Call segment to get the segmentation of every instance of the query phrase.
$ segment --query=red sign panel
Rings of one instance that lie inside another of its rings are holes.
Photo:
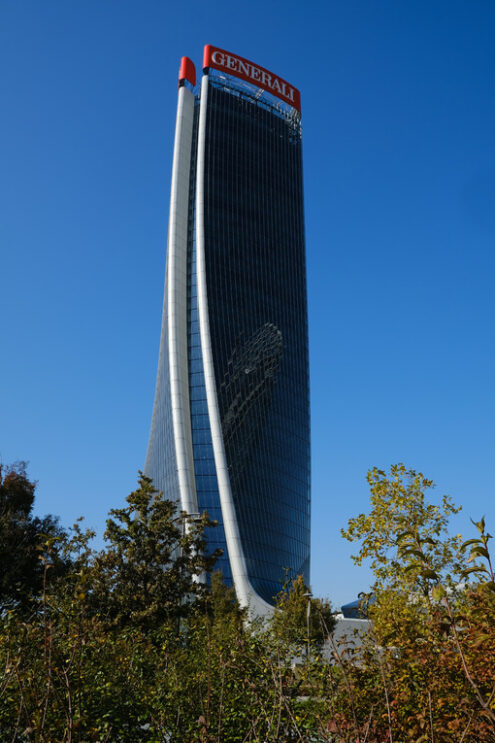
[[[181,58],[181,63],[179,73],[179,81],[186,79],[195,87],[196,81],[196,73],[194,64],[189,58],[185,56]]]
[[[204,48],[203,68],[210,67],[230,74],[267,91],[295,108],[301,112],[300,94],[298,90],[281,78],[243,58],[207,44]]]

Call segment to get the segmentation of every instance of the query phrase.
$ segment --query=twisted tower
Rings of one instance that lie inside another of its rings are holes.
[[[237,55],[206,45],[201,86],[197,90],[194,64],[185,56],[181,61],[172,178],[162,329],[154,406],[145,470],[165,496],[180,503],[180,509],[192,514],[206,510],[219,524],[208,532],[208,546],[225,550],[217,565],[227,582],[234,585],[240,602],[256,614],[268,614],[288,570],[291,575],[303,574],[309,583],[310,535],[310,459],[307,315],[300,111],[300,93],[285,80]]]

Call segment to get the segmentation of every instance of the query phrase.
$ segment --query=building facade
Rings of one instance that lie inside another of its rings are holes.
[[[309,583],[310,537],[310,448],[307,313],[300,110],[299,92],[282,79],[241,57],[207,45],[204,51],[203,76],[198,90],[192,61],[183,57],[180,70],[171,193],[163,315],[156,390],[145,470],[165,497],[177,500],[189,515],[205,511],[219,524],[207,533],[209,549],[224,549],[217,564],[227,583],[234,585],[240,602],[255,614],[268,613],[287,576],[303,575]]]

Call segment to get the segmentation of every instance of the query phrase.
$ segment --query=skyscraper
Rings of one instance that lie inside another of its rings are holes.
[[[225,550],[217,564],[227,583],[233,584],[241,604],[249,606],[254,614],[267,614],[286,577],[302,574],[309,581],[310,537],[310,460],[307,313],[300,110],[300,93],[280,77],[236,55],[208,45],[204,48],[203,78],[197,91],[194,64],[186,57],[181,60],[172,176],[163,317],[155,399],[145,470],[166,497],[180,501],[180,508],[190,514],[206,511],[219,523],[207,533],[209,547]]]

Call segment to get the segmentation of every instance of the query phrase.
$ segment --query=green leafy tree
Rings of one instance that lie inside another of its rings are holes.
[[[69,566],[68,561],[63,559],[57,547],[57,542],[64,534],[56,518],[50,515],[41,518],[32,516],[35,494],[35,484],[26,477],[25,464],[21,462],[11,466],[0,465],[0,611],[9,608],[16,607],[28,610],[33,610],[32,597],[40,592],[44,577],[44,568],[40,557],[47,539],[51,539],[52,560],[50,573],[45,577],[50,580],[65,572]]]
[[[369,558],[375,579],[374,589],[387,586],[419,589],[426,595],[440,576],[452,578],[459,575],[461,560],[460,552],[461,536],[449,536],[448,527],[450,517],[462,510],[455,506],[449,496],[443,495],[440,505],[427,502],[426,492],[435,486],[433,481],[413,470],[408,470],[402,463],[391,467],[390,474],[373,467],[367,475],[371,493],[370,500],[371,508],[368,514],[361,514],[349,520],[347,529],[341,529],[342,535],[351,542],[360,542],[359,552],[351,557],[358,566]],[[421,546],[431,569],[429,574],[417,570],[414,551],[417,545]],[[416,544],[405,550],[404,537],[412,534]]]
[[[290,580],[277,597],[276,607],[271,623],[272,632],[294,651],[308,650],[312,647],[319,650],[324,642],[332,632],[335,626],[335,619],[329,601],[313,597],[302,576],[298,576],[294,580]]]
[[[186,618],[202,611],[210,612],[207,585],[202,580],[205,571],[210,569],[216,557],[201,556],[205,545],[201,530],[210,521],[204,516],[193,522],[177,512],[175,504],[163,500],[146,477],[140,474],[138,489],[127,498],[127,508],[113,510],[107,525],[108,548],[96,553],[89,544],[94,534],[76,524],[71,535],[62,535],[56,546],[62,556],[71,557],[71,570],[57,580],[45,580],[52,570],[53,542],[49,537],[40,552],[42,579],[36,601],[40,609],[23,619],[15,608],[0,619],[0,728],[5,739],[26,742],[125,740],[131,742],[166,740],[171,731],[185,729],[183,719],[176,725],[181,706],[176,690],[186,684],[184,656],[194,637]],[[195,698],[185,711],[196,718],[189,724],[200,734],[197,722],[200,712]],[[229,598],[215,602],[215,613],[229,612]],[[242,613],[232,605],[237,627],[242,626]]]
[[[347,688],[367,688],[367,695],[352,697],[343,686],[337,696],[345,720],[354,713],[354,736],[373,730],[378,739],[393,741],[411,740],[419,742],[452,740],[474,743],[493,741],[495,730],[495,677],[493,663],[487,660],[495,652],[494,581],[484,520],[476,523],[480,536],[463,544],[460,535],[449,536],[449,518],[459,510],[446,495],[438,506],[427,502],[426,494],[434,483],[419,473],[396,464],[388,474],[375,468],[368,475],[371,492],[371,511],[352,519],[343,534],[348,540],[360,542],[360,549],[354,560],[358,564],[369,558],[375,577],[373,588],[376,601],[369,607],[372,629],[356,663],[349,665],[346,672],[351,681]],[[459,582],[468,578],[472,583]]]
[[[201,596],[205,590],[205,577],[213,568],[218,553],[207,555],[204,529],[213,524],[205,513],[194,520],[183,513],[177,513],[176,503],[165,499],[154,487],[150,478],[139,473],[138,489],[127,497],[127,507],[110,511],[105,534],[107,547],[94,558],[92,573],[92,600],[109,619],[121,626],[137,626],[144,629],[156,628],[167,622],[176,622],[188,612],[193,598]]]

